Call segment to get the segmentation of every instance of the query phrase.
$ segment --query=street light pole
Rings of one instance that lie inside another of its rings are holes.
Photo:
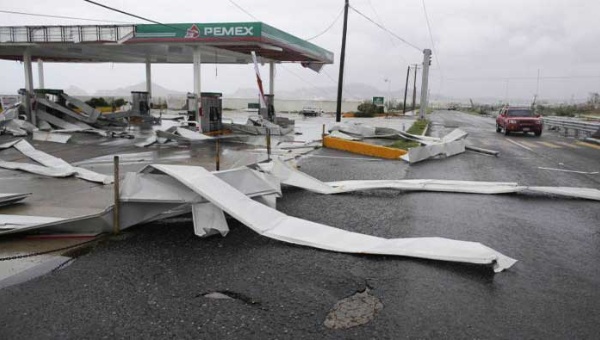
[[[345,57],[346,43],[347,25],[349,2],[349,0],[345,0],[344,12],[344,16],[343,31],[341,52],[340,61],[339,75],[338,84],[337,103],[336,108],[336,122],[341,122],[341,109],[342,93],[343,83],[344,67]]]
[[[426,111],[428,104],[428,85],[429,67],[431,63],[431,57],[432,51],[429,49],[425,49],[423,52],[424,56],[423,57],[423,66],[421,86],[421,90],[420,109],[419,119],[423,120],[425,116]]]

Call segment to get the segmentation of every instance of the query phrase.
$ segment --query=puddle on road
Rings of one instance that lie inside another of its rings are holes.
[[[347,298],[341,300],[336,303],[327,316],[324,322],[325,326],[332,329],[346,329],[366,324],[374,319],[377,313],[383,309],[383,303],[375,296],[370,294],[370,290],[367,288],[363,291],[355,294]]]

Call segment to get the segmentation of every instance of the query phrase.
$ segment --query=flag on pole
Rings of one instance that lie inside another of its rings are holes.
[[[260,104],[261,108],[267,108],[262,82],[260,75],[256,53],[252,50],[251,55],[253,60],[259,91],[259,96]]]

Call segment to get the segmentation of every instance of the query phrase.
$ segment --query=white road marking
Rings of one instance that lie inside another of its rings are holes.
[[[534,152],[533,151],[532,149],[519,143],[513,141],[509,139],[505,139],[509,142],[514,144],[529,151],[530,151]]]

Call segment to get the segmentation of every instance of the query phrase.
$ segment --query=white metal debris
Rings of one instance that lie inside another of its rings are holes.
[[[100,174],[90,170],[78,167],[74,167],[63,160],[36,149],[25,140],[18,140],[0,145],[0,150],[9,147],[13,147],[25,155],[43,166],[26,163],[8,162],[0,161],[0,167],[17,170],[22,170],[41,175],[53,177],[65,177],[73,175],[84,180],[105,184],[109,184],[113,182],[113,177]]]
[[[480,264],[493,264],[496,273],[512,266],[515,260],[479,243],[432,237],[388,239],[361,234],[340,229],[290,216],[268,207],[249,198],[208,171],[200,167],[175,165],[157,165],[151,167],[176,179],[216,206],[263,236],[290,243],[332,251],[352,253],[406,256],[429,259]]]
[[[348,135],[354,135],[359,136],[365,138],[371,138],[376,137],[376,128],[372,126],[367,125],[355,122],[346,122],[334,125],[329,131],[338,131]]]
[[[163,138],[167,140],[173,140],[179,142],[189,143],[198,142],[202,142],[216,139],[213,137],[207,136],[201,133],[195,132],[185,128],[173,126],[166,130],[157,130],[155,135],[159,138]],[[151,140],[149,138],[148,142]]]
[[[62,143],[63,144],[68,142],[68,140],[72,137],[69,134],[55,133],[48,131],[34,131],[33,134],[33,140],[40,141],[46,141],[51,142]]]
[[[34,225],[50,223],[61,221],[64,219],[52,217],[31,216],[15,215],[10,215],[0,214],[0,230],[4,230],[21,229],[33,226]]]
[[[357,141],[362,139],[363,138],[355,137],[345,133],[338,130],[333,130],[329,135],[329,136],[346,140]]]
[[[140,142],[133,144],[137,147],[146,147],[154,144],[158,141],[157,137],[155,133],[153,133],[153,134],[144,140]]]
[[[560,196],[593,200],[600,200],[600,190],[591,188],[526,186],[511,182],[456,181],[452,180],[419,179],[407,180],[361,180],[330,182],[323,182],[307,174],[302,172],[279,160],[275,159],[271,162],[259,164],[260,169],[279,178],[282,184],[293,186],[321,194],[334,194],[358,191],[380,189],[394,189],[406,191],[424,191],[447,192],[479,194],[534,193],[552,194]]]
[[[200,237],[207,237],[218,233],[222,236],[226,236],[229,231],[228,225],[223,211],[211,203],[192,204],[192,210],[194,229],[195,234]]]
[[[17,203],[17,202],[22,200],[28,196],[32,194],[29,193],[0,193],[0,206],[9,205]]]
[[[407,153],[400,158],[412,164],[431,158],[442,155],[448,157],[465,152],[465,139],[468,135],[465,131],[458,129],[452,130],[452,132],[440,139],[433,139],[430,137],[423,138],[423,136],[419,136],[402,133],[403,135],[410,136],[413,140],[417,140],[421,143],[426,145],[408,149]]]

